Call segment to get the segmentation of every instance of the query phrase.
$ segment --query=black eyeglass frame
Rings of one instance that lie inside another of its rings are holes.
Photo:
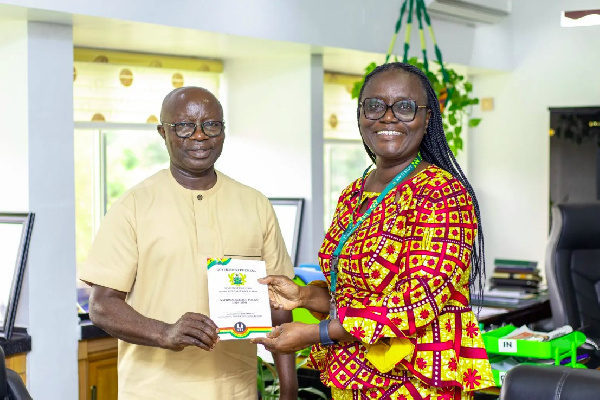
[[[377,98],[366,98],[361,102],[359,103],[359,107],[363,109],[363,114],[366,119],[372,120],[376,121],[384,117],[390,107],[393,114],[399,121],[404,122],[412,122],[416,118],[416,114],[420,108],[424,108],[429,109],[428,105],[417,105],[415,100],[399,100],[390,105],[386,103],[382,100]],[[364,106],[364,102],[368,100],[372,100],[374,99],[379,101],[387,107],[383,112],[381,116],[377,118],[369,118],[366,114],[366,110]],[[399,117],[394,111],[393,106],[400,102],[411,102],[414,106],[414,113],[411,119],[404,119]]]
[[[161,125],[170,126],[174,131],[177,136],[181,138],[188,138],[194,135],[197,130],[198,124],[193,122],[186,122],[168,123],[161,121]],[[206,121],[200,124],[201,130],[207,137],[216,137],[222,134],[225,127],[225,123],[222,119],[221,121],[215,120],[209,120],[211,121]],[[212,134],[208,134],[205,130],[205,126],[210,123],[221,123],[221,128],[219,133],[214,135]],[[177,126],[187,126],[191,127],[192,124],[194,127],[193,131],[189,134],[185,135],[180,135],[177,131]]]

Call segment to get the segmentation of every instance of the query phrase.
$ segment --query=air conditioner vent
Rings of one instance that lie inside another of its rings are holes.
[[[432,16],[442,16],[451,17],[451,19],[474,23],[480,23],[493,24],[499,22],[510,14],[511,8],[511,0],[425,0],[427,9]]]

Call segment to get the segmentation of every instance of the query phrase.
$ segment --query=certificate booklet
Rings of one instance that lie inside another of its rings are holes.
[[[219,336],[222,340],[235,339],[249,339],[253,337],[263,337],[272,329],[271,314],[267,286],[258,283],[256,279],[266,277],[266,266],[264,261],[254,260],[244,260],[227,258],[223,259],[208,258],[207,263],[209,306],[210,317],[220,329]]]

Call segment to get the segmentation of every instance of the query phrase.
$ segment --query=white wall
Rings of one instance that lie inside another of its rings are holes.
[[[318,252],[322,244],[325,232],[323,227],[324,213],[324,124],[324,84],[323,55],[311,55],[311,121],[311,174],[312,196],[310,205],[311,213],[307,215],[307,223],[310,228],[303,237],[305,242],[309,244],[303,254],[307,254],[306,263],[318,264]]]
[[[56,399],[77,399],[77,362],[78,318],[74,310],[76,291],[74,283],[75,269],[75,236],[73,120],[73,57],[72,30],[70,26],[36,22],[28,22],[28,72],[29,166],[29,206],[36,215],[29,256],[29,333],[35,339],[28,357],[28,387],[33,398],[47,398],[48,392]],[[49,362],[57,366],[61,373],[49,374]]]
[[[0,198],[0,210],[26,210],[36,213],[25,277],[20,299],[17,324],[28,326],[28,332],[33,338],[32,352],[28,353],[27,372],[28,388],[33,398],[72,399],[77,398],[77,356],[78,322],[75,310],[75,217],[74,213],[72,63],[73,57],[72,30],[70,26],[24,21],[20,22],[0,22],[0,56],[3,61],[0,65],[0,118],[4,126],[1,132],[0,167],[3,192]]]
[[[513,2],[513,12],[510,19],[511,46],[515,69],[510,73],[473,77],[473,83],[477,97],[494,97],[495,111],[478,113],[483,119],[481,126],[470,131],[470,176],[480,199],[486,238],[486,250],[489,273],[494,258],[515,258],[537,260],[542,268],[549,225],[549,107],[595,105],[600,104],[600,80],[597,75],[600,62],[600,27],[576,28],[563,28],[559,27],[561,10],[597,8],[597,1],[556,1],[532,0]]]
[[[484,24],[478,25],[474,35],[471,57],[465,65],[470,67],[479,68],[485,68],[495,70],[511,70],[514,66],[515,61],[513,52],[511,30],[511,19],[507,18],[496,24],[492,24],[488,25]],[[446,53],[446,48],[441,47],[442,51]]]
[[[277,57],[233,58],[224,62],[224,85],[221,91],[223,102],[227,104],[225,115],[227,126],[224,151],[217,164],[217,168],[235,179],[259,190],[268,197],[305,197],[305,215],[299,252],[299,263],[316,262],[316,248],[311,239],[319,237],[319,232],[312,232],[311,216],[314,197],[311,178],[312,170],[311,151],[311,56],[307,53],[296,56]],[[320,232],[321,240],[324,232]],[[321,228],[322,224],[315,227]]]
[[[28,189],[28,162],[27,147],[28,143],[27,82],[27,23],[23,21],[0,22],[0,78],[0,117],[3,127],[0,131],[0,180],[1,184],[0,195],[0,210],[7,211],[27,211],[29,196]]]

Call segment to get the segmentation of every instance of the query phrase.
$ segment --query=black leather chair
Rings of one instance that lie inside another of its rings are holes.
[[[600,371],[591,369],[576,369],[559,366],[525,365],[521,364],[509,370],[504,379],[501,391],[500,400],[585,400],[600,399]]]
[[[600,343],[600,203],[586,204],[571,204],[556,204],[552,208],[552,226],[546,254],[546,277],[548,284],[554,326],[559,327],[567,324],[582,331],[596,343]],[[600,390],[597,397],[600,399]]]
[[[29,394],[20,376],[15,372],[5,367],[5,356],[2,347],[0,347],[0,400],[32,400],[32,398]]]

